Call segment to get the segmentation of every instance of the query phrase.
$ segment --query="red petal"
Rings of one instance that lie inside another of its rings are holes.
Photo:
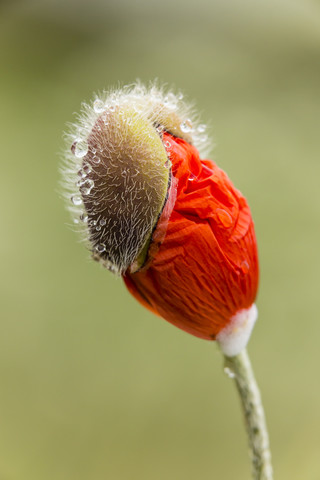
[[[222,330],[239,310],[250,307],[255,300],[258,283],[258,260],[254,226],[246,199],[236,190],[226,174],[210,160],[201,160],[196,149],[183,140],[165,134],[163,138],[171,143],[170,158],[172,162],[172,172],[177,184],[177,197],[167,226],[167,230],[162,244],[153,250],[154,257],[146,269],[132,274],[128,272],[124,279],[131,293],[145,306],[180,328],[201,338],[212,339]],[[158,235],[156,229],[154,238]]]

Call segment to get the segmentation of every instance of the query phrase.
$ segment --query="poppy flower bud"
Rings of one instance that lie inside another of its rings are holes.
[[[246,345],[257,316],[257,310],[254,304],[258,283],[258,256],[253,222],[246,199],[233,185],[226,174],[213,161],[202,159],[207,146],[205,126],[189,119],[192,113],[182,101],[182,96],[164,92],[154,86],[148,89],[138,84],[96,99],[92,106],[85,106],[83,116],[68,139],[71,150],[67,155],[68,196],[76,223],[84,225],[93,257],[110,270],[123,276],[126,286],[139,302],[174,325],[200,338],[218,340],[225,354],[231,356],[240,352]]]

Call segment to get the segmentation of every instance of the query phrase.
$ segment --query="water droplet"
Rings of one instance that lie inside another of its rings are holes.
[[[88,219],[88,215],[87,215],[84,213],[83,212],[80,216],[80,220],[85,223],[87,223]]]
[[[172,163],[168,158],[167,161],[165,163],[165,167],[167,168],[171,168],[172,167]]]
[[[104,124],[106,127],[109,123],[109,120],[108,122],[109,117],[108,116],[109,112],[107,112],[103,115],[101,116],[103,117],[101,117]]]
[[[169,92],[164,99],[164,103],[166,104],[167,103],[176,103],[176,97],[173,93]]]
[[[159,125],[156,129],[156,131],[160,134],[164,131],[164,127],[161,125]]]
[[[101,226],[99,225],[96,226],[96,231],[100,231],[101,230]]]
[[[228,367],[224,367],[224,371],[228,377],[232,379],[235,378],[235,373]]]
[[[84,140],[78,140],[80,141],[76,142],[74,150],[74,154],[77,158],[81,158],[85,156],[87,154],[88,150],[88,145],[86,141]]]
[[[78,176],[80,176],[81,178],[85,178],[86,176],[86,174],[83,169],[81,169],[77,172]],[[78,186],[79,181],[77,184]]]
[[[73,220],[74,224],[78,224],[79,223],[79,219],[78,218],[74,218]]]
[[[204,134],[206,135],[201,135],[198,140],[200,143],[203,143],[207,141],[208,139],[208,135]]]
[[[184,96],[183,95],[180,91],[177,96],[178,100],[182,100]]]
[[[200,133],[204,133],[205,132],[207,127],[206,126],[205,124],[199,124],[198,129],[197,127],[197,131]]]
[[[80,191],[82,195],[88,195],[90,194],[92,189],[94,186],[94,181],[91,179],[87,179],[83,181],[79,181],[81,182],[80,189]]]
[[[95,155],[94,156],[92,160],[95,164],[99,164],[101,161],[100,157],[99,157]]]
[[[91,173],[92,169],[90,165],[88,164],[84,164],[83,167],[83,169],[82,169],[86,176],[87,175],[90,173]]]
[[[106,219],[103,218],[99,220],[101,221],[99,222],[101,226],[107,225],[106,224]]]
[[[190,119],[187,119],[187,120],[181,123],[180,127],[183,133],[188,133],[192,131],[192,123]]]
[[[232,226],[233,222],[232,216],[225,210],[223,209],[219,209],[219,207],[216,211],[216,213],[220,221],[224,227],[228,228]]]
[[[171,148],[171,143],[169,141],[165,141],[164,144],[165,148],[167,149]]]
[[[105,250],[105,246],[103,244],[99,244],[95,247],[96,249],[99,253],[103,253]]]
[[[171,110],[175,110],[177,107],[177,98],[173,93],[169,93],[164,99],[164,105]]]
[[[93,105],[94,111],[97,113],[101,113],[104,109],[105,108],[104,103],[101,99],[98,98],[94,101]]]
[[[249,272],[250,267],[247,261],[245,260],[241,263],[240,267],[243,273],[246,274]]]
[[[82,200],[81,196],[77,195],[73,195],[71,198],[72,203],[76,206],[78,206],[82,204]]]

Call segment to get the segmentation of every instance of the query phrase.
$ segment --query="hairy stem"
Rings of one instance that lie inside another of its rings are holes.
[[[225,356],[225,371],[229,376],[235,380],[236,386],[240,396],[245,419],[246,429],[247,429],[252,465],[253,480],[273,480],[273,472],[271,462],[271,456],[269,446],[269,441],[264,412],[258,387],[254,375],[248,355],[245,349],[234,357]]]

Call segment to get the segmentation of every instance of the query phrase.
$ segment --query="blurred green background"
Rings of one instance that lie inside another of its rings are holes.
[[[260,317],[248,347],[266,407],[276,478],[284,480],[320,479],[319,273],[320,83],[320,3],[315,1],[214,1],[210,0],[180,1],[27,0],[0,2],[0,127],[1,145],[0,210],[1,214],[0,263],[0,480],[138,480],[249,479],[250,469],[241,412],[233,383],[222,372],[222,359],[216,345],[192,337],[143,310],[126,291],[122,283],[89,259],[89,255],[67,224],[71,222],[59,194],[59,153],[63,148],[62,136],[66,122],[72,121],[83,100],[90,100],[93,92],[139,79],[147,81],[156,77],[182,90],[188,98],[195,101],[217,144],[213,157],[249,199],[255,220],[261,261],[261,281],[258,302]]]

